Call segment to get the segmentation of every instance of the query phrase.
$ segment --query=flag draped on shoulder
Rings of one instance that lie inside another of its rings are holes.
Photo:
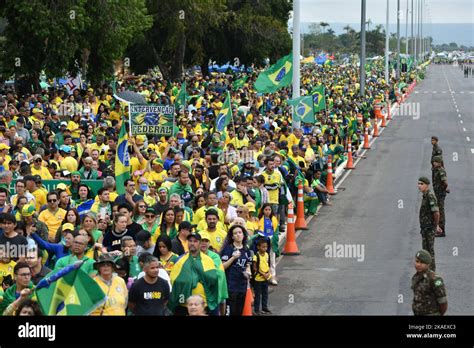
[[[324,86],[320,85],[313,90],[311,94],[313,98],[313,108],[315,113],[326,109],[325,89]]]
[[[292,106],[293,114],[293,120],[306,123],[315,123],[315,119],[313,107],[313,96],[305,96],[297,98],[290,100],[288,100],[288,104]]]
[[[84,261],[78,261],[42,279],[38,284],[35,290],[36,297],[43,313],[46,315],[87,315],[104,303],[106,296],[98,284],[86,273],[79,268]]]
[[[265,71],[261,72],[258,77],[256,81],[254,86],[257,92],[264,93],[273,93],[282,88],[287,86],[291,84],[292,80],[293,68],[292,56],[294,55],[290,54],[284,57],[283,57]]]
[[[226,127],[231,123],[232,119],[231,97],[229,92],[227,92],[227,96],[222,107],[217,116],[216,121],[216,129],[219,133],[220,132],[224,131],[225,127]]]
[[[214,310],[218,304],[218,277],[216,268],[213,260],[208,256],[200,252],[196,258],[192,257],[189,252],[181,257],[173,267],[170,276],[173,290],[169,302],[168,307],[173,311],[178,305],[185,304],[186,299],[192,295],[194,290],[204,290],[206,303],[210,310]]]
[[[122,124],[119,136],[117,147],[115,162],[115,172],[117,193],[120,195],[125,193],[125,181],[130,178],[130,159],[128,151],[128,135],[126,131],[125,125],[125,121],[122,121]]]

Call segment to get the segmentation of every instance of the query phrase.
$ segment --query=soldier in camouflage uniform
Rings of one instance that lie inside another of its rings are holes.
[[[414,293],[412,308],[414,315],[418,316],[422,315],[427,316],[441,316],[445,314],[448,306],[446,290],[444,284],[443,279],[433,271],[429,270],[429,266],[432,260],[429,252],[425,250],[421,250],[416,253],[415,268],[417,272],[412,278],[412,283],[411,287]]]
[[[431,143],[433,147],[432,152],[431,162],[433,161],[433,157],[436,156],[441,156],[442,158],[442,150],[440,146],[438,144],[438,137],[436,136],[432,136],[431,139]]]
[[[439,210],[435,194],[429,189],[430,181],[427,177],[420,177],[418,180],[418,189],[423,193],[423,197],[420,209],[419,217],[420,221],[420,226],[422,238],[422,248],[430,253],[432,258],[431,269],[436,271],[434,245],[435,237],[435,233],[440,233],[442,232],[439,226]]]
[[[439,224],[441,229],[442,229],[442,233],[435,235],[438,237],[444,237],[446,232],[445,227],[445,214],[444,205],[446,194],[450,192],[448,188],[447,174],[445,169],[442,166],[442,157],[438,155],[433,157],[432,162],[432,175],[433,189],[437,199],[440,216]]]

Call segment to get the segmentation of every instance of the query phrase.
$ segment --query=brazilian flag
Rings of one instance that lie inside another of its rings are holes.
[[[305,96],[297,98],[288,101],[288,104],[292,106],[293,112],[293,120],[302,122],[307,123],[315,123],[315,119],[313,105],[313,100],[312,96]]]
[[[293,54],[288,55],[283,57],[265,71],[261,72],[258,77],[255,83],[255,88],[257,92],[262,93],[273,93],[282,88],[287,86],[291,84],[292,80],[293,68]]]
[[[221,132],[231,123],[232,119],[231,97],[229,92],[227,92],[227,96],[222,107],[217,116],[216,121],[216,131]]]
[[[183,82],[180,90],[176,98],[174,103],[177,115],[178,113],[186,107],[186,100],[187,96],[186,91],[186,84],[187,83]]]
[[[313,103],[314,113],[321,111],[326,109],[325,90],[324,86],[320,85],[313,90],[311,94],[313,98]]]
[[[233,84],[233,90],[236,90],[243,87],[245,84],[248,78],[248,76],[245,76],[241,78],[234,81]]]
[[[168,305],[169,309],[173,311],[177,306],[186,304],[186,300],[193,294],[197,292],[205,292],[206,303],[211,311],[215,309],[219,303],[218,296],[218,275],[213,259],[201,252],[194,258],[189,252],[182,256],[174,266],[170,275],[172,286],[172,291]]]
[[[128,135],[126,131],[125,124],[123,120],[120,132],[118,141],[115,162],[115,173],[117,193],[120,195],[125,193],[125,181],[130,178],[130,159],[128,149]]]
[[[38,283],[35,292],[37,300],[43,313],[47,315],[69,315],[80,316],[89,314],[105,302],[106,296],[98,284],[86,273],[79,268],[84,261],[79,261],[49,275]]]

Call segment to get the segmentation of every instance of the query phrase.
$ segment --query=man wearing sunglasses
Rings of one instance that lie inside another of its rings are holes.
[[[66,215],[66,210],[59,208],[59,195],[56,191],[52,191],[47,194],[47,209],[42,211],[39,215],[38,220],[46,224],[48,228],[48,238],[49,242],[54,242],[57,230],[61,225]]]
[[[31,167],[31,174],[34,175],[38,175],[44,180],[51,180],[53,179],[50,173],[47,168],[43,165],[43,161],[42,156],[37,154],[33,156],[33,164]]]

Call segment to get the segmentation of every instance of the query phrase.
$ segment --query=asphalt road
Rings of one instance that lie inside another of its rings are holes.
[[[412,115],[396,116],[353,171],[340,186],[338,194],[333,198],[333,207],[323,207],[309,225],[309,230],[302,233],[297,240],[301,255],[283,257],[276,268],[280,284],[272,289],[268,300],[274,315],[411,315],[412,292],[410,288],[414,267],[414,256],[421,247],[418,218],[421,196],[417,189],[417,180],[422,174],[431,178],[430,159],[432,149],[430,139],[433,134],[440,138],[451,193],[446,198],[446,238],[436,238],[435,245],[437,272],[445,279],[449,306],[447,315],[474,315],[474,309],[474,178],[474,78],[465,79],[459,67],[431,65],[424,80],[418,85],[407,101],[413,105]],[[325,245],[363,245],[363,258],[338,258],[327,255]],[[413,116],[413,111],[419,106],[419,117]]]

